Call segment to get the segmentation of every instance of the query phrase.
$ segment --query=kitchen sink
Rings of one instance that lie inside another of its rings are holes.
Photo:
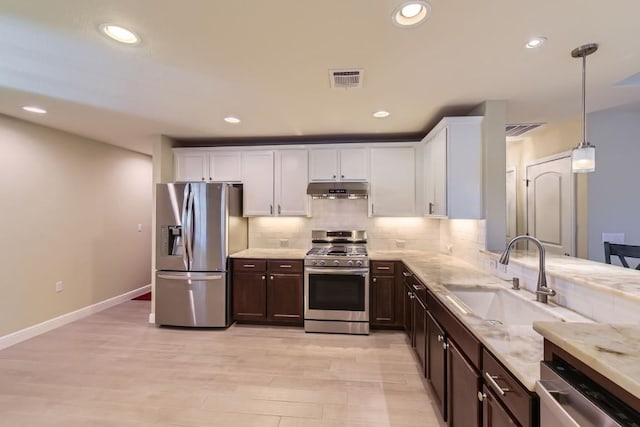
[[[535,301],[535,295],[526,291],[512,291],[500,288],[473,287],[456,285],[445,285],[452,295],[444,296],[464,314],[472,313],[488,322],[510,326],[530,325],[535,321],[566,321],[564,317],[552,311],[558,307],[543,305]]]

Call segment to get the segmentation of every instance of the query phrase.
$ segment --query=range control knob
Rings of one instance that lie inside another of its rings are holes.
[[[356,263],[357,266],[360,267],[363,265],[362,261],[358,260]]]
[[[312,260],[311,263],[311,265],[315,266],[317,264],[317,260]]]
[[[325,266],[326,264],[327,263],[323,260],[321,260],[320,262],[319,260],[319,265],[321,266]]]
[[[351,260],[347,262],[347,266],[351,267],[352,266],[354,265],[354,262]]]
[[[334,264],[335,266],[339,266],[340,265],[340,261],[338,260],[334,260]]]

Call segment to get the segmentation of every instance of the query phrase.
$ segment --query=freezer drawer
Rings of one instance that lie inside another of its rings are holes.
[[[225,327],[229,325],[229,312],[227,281],[225,272],[196,273],[190,272],[165,272],[161,271],[156,273],[156,302],[155,321],[157,325],[208,327]]]

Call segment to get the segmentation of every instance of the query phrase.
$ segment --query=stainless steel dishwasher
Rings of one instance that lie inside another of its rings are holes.
[[[541,362],[540,379],[536,384],[535,389],[539,397],[540,405],[540,427],[640,427],[640,414],[610,393],[600,385],[567,363],[561,360],[549,362]]]

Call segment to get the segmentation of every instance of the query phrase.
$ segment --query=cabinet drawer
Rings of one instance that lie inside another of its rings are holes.
[[[372,261],[371,266],[371,274],[386,275],[394,275],[395,269],[395,262],[391,261]]]
[[[303,266],[303,262],[300,260],[270,260],[266,263],[268,264],[268,269],[270,273],[302,273]]]
[[[267,264],[266,260],[248,259],[234,259],[233,264],[233,271],[246,271],[261,272],[265,272]]]
[[[532,425],[535,414],[537,410],[534,406],[537,401],[532,397],[532,393],[523,386],[495,358],[485,349],[483,349],[483,367],[482,378],[487,387],[493,391],[497,399],[515,416],[517,420],[522,426],[527,427]]]

